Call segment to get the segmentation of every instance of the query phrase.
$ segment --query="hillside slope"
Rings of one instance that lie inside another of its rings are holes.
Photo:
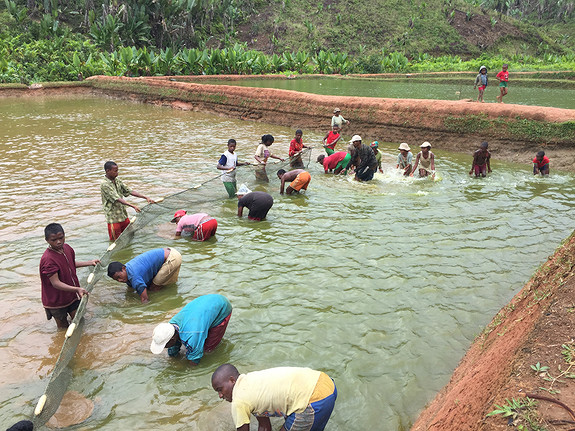
[[[476,57],[482,53],[511,55],[516,54],[542,55],[550,52],[559,54],[572,52],[575,45],[575,26],[573,21],[560,23],[539,23],[539,27],[517,20],[490,10],[474,6],[463,0],[320,0],[316,2],[308,0],[280,0],[256,6],[256,12],[239,28],[238,38],[250,47],[267,53],[304,50],[315,52],[322,50],[339,50],[353,54],[371,54],[394,51],[403,52],[412,57],[424,52],[433,56],[446,55],[459,55],[465,58]]]

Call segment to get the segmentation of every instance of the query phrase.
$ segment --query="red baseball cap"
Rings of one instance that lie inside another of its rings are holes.
[[[184,216],[187,213],[186,210],[179,210],[174,214],[174,218],[170,221],[173,223],[176,223],[176,218]]]

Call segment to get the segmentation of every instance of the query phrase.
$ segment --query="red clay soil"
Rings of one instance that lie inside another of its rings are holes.
[[[479,103],[468,100],[452,101],[332,96],[319,95],[278,89],[212,85],[152,78],[102,77],[90,77],[90,83],[96,88],[112,96],[171,106],[181,109],[200,110],[230,117],[309,129],[325,134],[334,106],[341,108],[343,116],[351,121],[351,125],[344,131],[344,135],[359,134],[367,140],[376,139],[391,142],[417,142],[430,141],[434,147],[451,151],[468,153],[474,151],[483,140],[489,141],[492,153],[495,158],[526,163],[532,159],[535,152],[544,147],[553,162],[553,169],[575,171],[575,153],[571,138],[550,135],[545,139],[514,134],[510,126],[526,121],[541,125],[575,121],[575,110],[524,105]],[[478,124],[483,124],[480,129],[474,128]]]
[[[507,398],[521,399],[528,393],[556,399],[575,408],[575,369],[571,378],[564,376],[553,384],[530,368],[538,362],[543,366],[551,366],[549,373],[554,377],[560,376],[559,366],[564,371],[570,366],[561,353],[563,344],[573,344],[573,329],[575,325],[575,279],[572,274],[575,263],[575,235],[572,235],[566,242],[540,269],[508,305],[499,312],[485,330],[474,342],[453,374],[450,381],[421,414],[413,426],[412,431],[432,430],[437,431],[480,431],[509,429],[507,420],[498,415],[487,417],[488,413],[495,410],[494,404],[505,405]],[[524,430],[563,430],[575,428],[575,423],[559,423],[555,421],[575,420],[562,408],[548,401],[541,401],[530,413],[536,423],[546,424],[546,428],[531,428],[521,414],[512,425],[525,426]],[[540,387],[551,388],[551,392],[540,389]],[[553,390],[560,390],[559,395]]]

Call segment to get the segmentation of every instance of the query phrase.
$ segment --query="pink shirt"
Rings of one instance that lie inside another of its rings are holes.
[[[201,219],[209,215],[205,213],[197,213],[195,214],[187,214],[182,217],[177,224],[176,233],[181,233],[185,227],[193,225],[197,228]]]

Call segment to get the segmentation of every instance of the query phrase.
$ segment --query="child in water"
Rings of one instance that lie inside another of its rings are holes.
[[[420,146],[421,150],[416,156],[416,158],[413,170],[412,175],[417,171],[419,165],[419,176],[423,178],[428,176],[431,172],[433,176],[435,169],[434,158],[434,154],[430,151],[431,147],[430,143],[426,141]]]
[[[269,147],[274,143],[274,137],[270,134],[266,134],[262,136],[261,141],[256,150],[254,157],[257,160],[255,173],[256,179],[266,182],[270,182],[265,169],[267,162],[269,158],[274,158],[284,162],[284,159],[274,155],[270,152]]]
[[[543,176],[549,176],[549,158],[546,156],[544,151],[539,151],[536,156],[533,160],[533,175],[541,174]]]
[[[502,100],[504,96],[508,93],[507,87],[508,87],[509,74],[508,69],[508,64],[503,64],[502,67],[502,71],[499,72],[496,76],[496,77],[499,81],[500,95],[496,97],[499,102],[499,103],[503,103]]]
[[[403,169],[403,175],[408,176],[412,173],[412,165],[413,155],[410,151],[410,146],[406,143],[401,143],[398,149],[400,153],[397,158],[397,162],[396,169]]]
[[[290,162],[290,166],[295,169],[303,168],[304,166],[301,156],[301,152],[302,152],[304,148],[310,148],[303,144],[303,138],[302,140],[303,133],[301,129],[297,129],[295,135],[294,139],[290,143],[289,152]]]
[[[484,91],[488,84],[487,70],[486,66],[481,66],[479,70],[479,73],[476,78],[475,81],[474,89],[478,88],[479,92],[477,100],[479,102],[484,102]]]
[[[488,146],[488,142],[482,142],[479,149],[474,152],[473,157],[472,167],[468,175],[475,173],[476,178],[480,176],[484,177],[486,176],[486,172],[491,173],[492,171],[490,167],[490,152],[487,150]]]
[[[340,129],[338,125],[333,125],[332,130],[327,133],[323,139],[323,145],[325,150],[328,155],[332,155],[335,151],[335,147],[340,138]]]

